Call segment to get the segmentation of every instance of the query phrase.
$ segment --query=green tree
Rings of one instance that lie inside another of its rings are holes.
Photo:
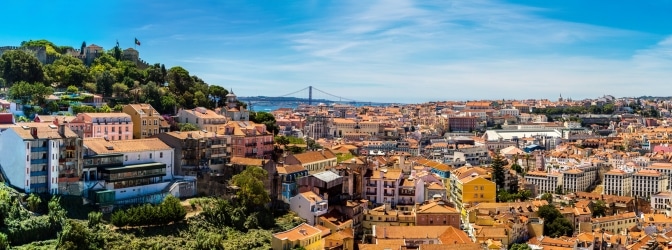
[[[276,134],[279,132],[279,127],[277,126],[275,117],[271,114],[267,112],[250,112],[250,120],[256,123],[264,124],[269,132],[273,132],[271,133]]]
[[[275,143],[276,143],[283,146],[283,148],[287,148],[286,147],[290,142],[290,141],[287,137],[283,136],[276,136],[275,139]]]
[[[98,93],[104,96],[111,96],[112,94],[112,87],[116,80],[115,79],[114,75],[109,71],[103,71],[96,79],[96,88],[98,92]]]
[[[24,81],[30,83],[43,82],[44,76],[42,65],[34,55],[27,51],[21,50],[10,50],[2,54],[0,62],[0,77],[4,79],[10,87],[16,82]]]
[[[606,216],[607,211],[606,208],[606,203],[600,199],[593,204],[593,208],[592,215],[594,217],[602,216]]]
[[[97,89],[97,85],[96,83],[88,82],[86,83],[84,83],[83,89],[86,91],[90,93],[96,93]]]
[[[541,206],[537,212],[540,217],[544,219],[544,234],[552,237],[567,236],[571,236],[573,232],[573,228],[571,224],[567,219],[563,217],[559,210],[552,205]]]
[[[66,92],[71,94],[75,94],[79,92],[79,91],[78,87],[74,86],[75,85],[71,85],[67,87]]]
[[[9,241],[7,235],[0,233],[0,250],[5,250],[10,248]]]
[[[224,240],[223,236],[217,233],[213,232],[209,232],[204,230],[200,230],[196,235],[196,249],[203,250],[224,250],[223,241]]]
[[[177,125],[179,126],[180,131],[198,131],[199,129],[196,125],[189,123],[181,123]]]
[[[252,209],[262,207],[270,201],[270,197],[264,186],[263,180],[269,179],[267,171],[260,167],[254,166],[250,166],[239,174],[233,176],[232,181],[233,184],[239,187],[237,195],[242,205]]]
[[[224,88],[220,86],[215,85],[211,85],[208,87],[208,91],[211,97],[218,101],[215,103],[215,107],[221,107],[225,105],[226,101],[226,96],[229,92]]]
[[[541,197],[541,199],[546,200],[549,204],[552,203],[553,199],[553,194],[549,193],[544,193]]]
[[[167,80],[169,84],[169,89],[174,93],[178,95],[178,96],[188,91],[193,85],[193,80],[189,74],[189,72],[181,67],[177,66],[169,69],[167,73]]]
[[[68,55],[60,57],[51,64],[44,67],[44,70],[48,79],[48,82],[53,83],[57,83],[61,87],[71,85],[78,87],[82,87],[85,81],[90,80],[89,69],[85,66],[81,60]]]
[[[38,207],[41,202],[41,198],[33,193],[32,193],[28,196],[27,200],[28,206],[30,211],[35,212],[36,212]]]
[[[531,248],[528,244],[522,243],[515,243],[508,249],[513,250],[531,250]]]
[[[41,83],[33,83],[33,84],[26,82],[22,81],[15,84],[9,89],[8,93],[8,97],[15,100],[20,100],[23,104],[27,104],[32,102],[38,104],[42,104],[46,98],[46,96],[53,94],[54,91],[52,87],[48,87]]]
[[[97,112],[102,113],[108,113],[112,112],[112,109],[106,104],[102,105],[97,111]]]
[[[503,159],[501,155],[497,154],[496,153],[492,160],[491,166],[492,170],[493,179],[495,182],[498,189],[503,189],[505,185],[504,166],[505,165],[506,165],[505,159]]]
[[[102,218],[102,213],[100,212],[93,211],[88,213],[88,219],[87,226],[91,229],[95,229],[99,228],[102,223],[103,223]]]
[[[74,220],[66,220],[64,224],[63,229],[58,235],[57,244],[57,249],[101,249],[103,244],[102,242],[97,242],[94,237],[93,233],[85,226],[81,223]]]
[[[113,96],[119,98],[123,98],[127,96],[127,92],[128,92],[129,88],[128,86],[122,83],[116,83],[112,85],[112,90]]]

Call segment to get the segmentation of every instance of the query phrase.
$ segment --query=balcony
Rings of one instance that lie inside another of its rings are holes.
[[[367,190],[366,193],[368,195],[376,195],[377,193],[378,192],[374,189],[375,190]]]
[[[394,193],[392,193],[384,192],[383,195],[386,196],[394,196]]]
[[[47,171],[31,171],[30,174],[30,176],[46,176],[48,174]]]
[[[267,141],[262,143],[264,144],[262,145],[271,145],[275,143],[272,141]]]
[[[253,143],[245,143],[245,146],[248,147],[253,147],[257,146],[257,143],[255,142],[251,142]]]
[[[42,158],[44,159],[31,159],[30,162],[32,164],[45,164],[49,161],[48,160],[47,158]]]
[[[258,155],[255,153],[245,153],[245,157],[254,157]]]
[[[395,185],[384,185],[385,188],[395,188]]]
[[[370,182],[366,184],[366,186],[375,187],[377,187],[377,183],[373,182]]]
[[[415,196],[415,193],[413,192],[401,192],[400,191],[399,196]]]
[[[397,202],[397,205],[413,205],[416,203],[412,200],[402,199]]]
[[[33,147],[31,148],[31,152],[44,152],[48,151],[48,147],[44,146],[46,147]]]

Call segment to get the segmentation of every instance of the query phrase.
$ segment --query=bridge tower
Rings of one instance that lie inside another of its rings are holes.
[[[308,88],[309,95],[308,100],[308,104],[312,106],[312,92],[313,88],[314,87],[310,86]]]

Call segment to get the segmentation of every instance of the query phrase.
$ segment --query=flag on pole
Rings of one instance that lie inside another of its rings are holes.
[[[140,41],[136,38],[135,39],[135,44],[139,46],[141,45]]]

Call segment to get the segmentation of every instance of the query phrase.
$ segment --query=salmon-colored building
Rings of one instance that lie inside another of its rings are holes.
[[[223,126],[217,134],[232,135],[232,145],[233,149],[232,156],[235,157],[260,158],[269,159],[273,151],[274,137],[272,133],[266,130],[266,126],[263,124],[259,124],[249,121],[230,121]]]
[[[126,140],[133,139],[133,123],[130,115],[123,113],[79,113],[77,117],[67,124],[73,131],[83,138],[106,138],[109,140]]]

